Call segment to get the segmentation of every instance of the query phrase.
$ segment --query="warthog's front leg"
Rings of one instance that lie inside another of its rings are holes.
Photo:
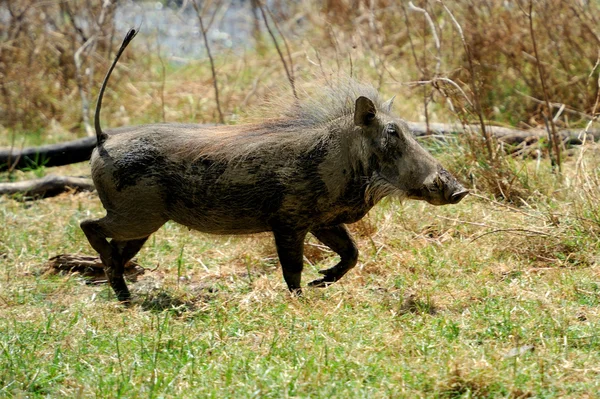
[[[277,249],[279,259],[282,267],[284,279],[287,284],[290,291],[295,294],[301,294],[301,275],[303,268],[303,255],[304,239],[306,235],[305,231],[299,232],[291,230],[287,231],[278,230],[273,232]]]
[[[325,277],[310,282],[308,286],[325,287],[337,281],[356,265],[358,258],[358,250],[356,245],[345,225],[341,224],[330,228],[314,230],[310,232],[324,244],[340,255],[341,261],[331,268],[318,271]]]

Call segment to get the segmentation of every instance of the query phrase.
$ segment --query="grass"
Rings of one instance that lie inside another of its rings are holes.
[[[78,276],[47,276],[42,273],[46,259],[59,253],[92,253],[77,222],[104,213],[95,194],[66,195],[33,203],[1,198],[0,251],[0,393],[10,397],[418,397],[594,397],[599,388],[600,340],[598,336],[600,294],[598,225],[579,220],[571,202],[580,190],[575,184],[558,198],[545,197],[520,208],[490,200],[484,195],[471,196],[457,206],[435,208],[423,203],[386,201],[351,228],[361,247],[360,264],[339,283],[327,289],[307,289],[305,298],[293,298],[286,292],[271,236],[225,237],[204,235],[170,223],[156,233],[138,257],[147,272],[135,283],[129,283],[136,297],[134,307],[122,308],[106,285],[88,285]],[[317,277],[317,270],[331,265],[337,259],[311,238],[307,245],[304,282]],[[548,176],[536,186],[555,185]],[[551,224],[549,215],[558,215],[558,223]]]

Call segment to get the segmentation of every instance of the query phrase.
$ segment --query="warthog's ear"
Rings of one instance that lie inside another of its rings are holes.
[[[356,100],[355,107],[354,121],[355,125],[362,127],[369,126],[375,117],[376,115],[376,109],[374,103],[369,99],[363,96],[361,96]]]
[[[394,95],[391,99],[382,104],[382,110],[389,113],[389,111],[390,113],[392,108],[394,100],[396,96]]]

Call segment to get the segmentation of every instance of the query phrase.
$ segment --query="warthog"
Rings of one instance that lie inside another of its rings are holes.
[[[95,121],[98,143],[91,160],[92,177],[107,215],[100,219],[83,221],[81,226],[91,245],[100,254],[110,284],[120,301],[130,301],[130,294],[123,278],[124,265],[139,251],[149,236],[170,220],[202,232],[218,234],[244,234],[272,231],[285,282],[292,292],[301,293],[304,239],[309,232],[340,256],[339,264],[320,272],[323,276],[308,285],[322,287],[337,281],[357,264],[358,250],[346,226],[363,218],[372,207],[387,195],[423,200],[435,205],[456,204],[469,192],[415,141],[404,122],[391,114],[391,102],[380,102],[374,89],[350,83],[331,91],[319,101],[296,104],[283,117],[254,124],[209,127],[200,125],[167,123],[121,128],[119,134],[106,135],[100,128],[99,117],[103,93],[111,73],[121,54],[136,32],[130,30],[105,78],[98,100]]]

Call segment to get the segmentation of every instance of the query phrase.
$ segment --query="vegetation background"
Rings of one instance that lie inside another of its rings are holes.
[[[0,145],[17,147],[59,142],[89,135],[95,100],[103,76],[130,21],[137,21],[136,7],[160,9],[174,21],[168,27],[152,19],[125,54],[110,83],[103,107],[103,125],[112,127],[153,122],[231,123],[278,114],[281,96],[308,96],[323,86],[348,77],[372,84],[387,96],[397,95],[394,111],[406,120],[453,123],[458,134],[444,137],[428,136],[421,140],[474,193],[457,206],[435,208],[418,202],[383,201],[362,221],[350,226],[362,250],[358,267],[331,288],[306,290],[305,298],[292,298],[285,289],[270,236],[221,237],[199,234],[169,223],[153,236],[138,258],[147,271],[132,284],[136,301],[132,308],[121,307],[106,284],[91,284],[80,276],[45,274],[47,259],[59,253],[93,253],[77,224],[83,219],[104,214],[95,193],[68,194],[41,201],[0,197],[0,396],[20,397],[597,397],[600,387],[600,311],[600,149],[586,138],[576,147],[557,139],[556,130],[569,127],[584,132],[597,128],[600,54],[599,1],[510,1],[358,0],[235,2],[215,0],[192,6],[192,1],[170,2],[0,0]],[[508,146],[485,134],[488,125],[546,129],[549,137]],[[336,257],[313,238],[307,241],[305,282],[336,261]],[[23,180],[51,172],[42,162],[25,171],[2,172],[0,181]],[[89,176],[88,163],[52,168],[56,174]],[[185,32],[185,40],[174,46],[165,39],[173,29]],[[242,29],[225,30],[231,11]],[[214,72],[206,52],[203,30],[210,45]]]

